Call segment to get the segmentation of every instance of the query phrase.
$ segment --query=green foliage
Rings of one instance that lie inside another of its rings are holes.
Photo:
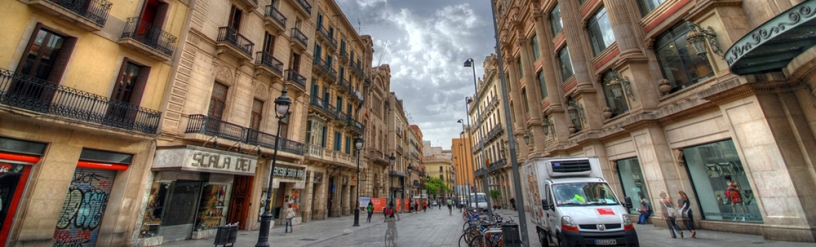
[[[431,179],[426,179],[425,184],[425,190],[426,188],[428,194],[433,195],[438,195],[441,191],[450,192],[452,191],[444,182],[444,181],[438,178],[429,178]]]
[[[494,200],[492,201],[497,201],[501,196],[501,192],[498,190],[490,190],[489,192],[489,196]]]

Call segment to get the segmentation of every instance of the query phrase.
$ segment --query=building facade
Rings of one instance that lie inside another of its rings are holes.
[[[472,191],[471,187],[475,188],[473,172],[474,171],[473,156],[471,150],[469,150],[472,145],[470,140],[471,138],[468,132],[462,132],[459,138],[455,138],[451,140],[452,161],[454,170],[454,180],[455,184],[454,189],[457,195],[462,196],[467,194]]]
[[[0,41],[0,174],[0,207],[0,246],[51,246],[74,245],[127,246],[138,229],[139,206],[144,200],[142,190],[146,185],[156,144],[154,138],[159,129],[164,92],[179,53],[176,46],[192,3],[188,1],[4,1],[0,10],[0,20],[5,24],[3,37]]]
[[[535,157],[572,156],[599,156],[605,177],[614,184],[617,195],[658,203],[663,191],[674,201],[680,191],[685,191],[693,203],[695,221],[704,229],[718,229],[762,235],[766,238],[812,242],[816,240],[816,210],[808,202],[813,201],[815,148],[816,112],[814,106],[813,49],[805,45],[802,55],[793,59],[781,52],[791,63],[758,71],[751,75],[735,75],[734,54],[740,55],[751,49],[743,46],[726,54],[723,50],[749,34],[755,28],[753,35],[761,35],[766,21],[783,18],[793,25],[812,15],[814,1],[695,1],[673,0],[642,1],[593,0],[575,1],[563,0],[553,1],[506,0],[493,2],[496,6],[504,68],[508,84],[515,138],[519,140],[528,137],[527,148],[519,148],[519,162]],[[774,59],[753,54],[754,64]],[[795,41],[780,46],[797,47]],[[666,225],[663,221],[653,220],[656,225]],[[535,203],[526,198],[525,204]]]
[[[446,187],[450,192],[441,188],[437,191],[436,198],[448,198],[453,196],[453,185],[452,181],[453,173],[453,168],[452,161],[446,157],[437,155],[432,156],[424,157],[425,162],[424,165],[426,173],[427,178],[437,178],[441,180],[445,183]]]
[[[371,71],[371,85],[366,93],[365,108],[363,115],[365,117],[363,121],[366,127],[366,147],[368,154],[365,158],[368,160],[365,180],[368,181],[366,191],[363,195],[375,198],[386,198],[389,194],[389,172],[392,168],[389,159],[392,155],[388,147],[390,130],[388,119],[391,113],[387,103],[390,96],[390,66],[386,64],[373,67]]]

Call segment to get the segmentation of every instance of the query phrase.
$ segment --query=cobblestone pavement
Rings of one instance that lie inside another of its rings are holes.
[[[307,222],[295,227],[294,232],[285,234],[282,226],[277,226],[271,230],[269,243],[273,246],[330,246],[334,247],[355,246],[365,247],[370,246],[384,246],[384,237],[387,225],[383,222],[384,218],[382,214],[375,213],[371,223],[365,222],[365,215],[361,215],[361,227],[352,227],[353,217],[349,216]],[[415,214],[404,213],[400,215],[401,220],[396,223],[398,231],[398,246],[417,247],[458,246],[457,242],[461,233],[463,222],[461,218],[461,213],[454,209],[453,215],[449,215],[447,208],[443,207],[442,210],[429,208],[426,213],[421,211]],[[765,240],[762,236],[702,230],[698,231],[696,239],[672,239],[667,229],[655,227],[651,225],[636,225],[641,246],[686,246],[690,247],[725,246],[760,246],[793,247],[815,246],[811,243],[800,243]],[[213,246],[213,238],[208,239],[180,241],[166,243],[160,246],[171,247],[196,247]],[[235,247],[250,247],[256,244],[258,231],[240,231]],[[541,246],[538,241],[534,226],[528,222],[528,232],[531,242],[530,246]],[[505,218],[511,217],[518,221],[517,212],[506,210],[496,211]],[[686,236],[690,235],[686,230]]]

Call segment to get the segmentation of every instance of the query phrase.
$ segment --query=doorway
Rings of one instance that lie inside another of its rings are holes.
[[[201,188],[201,182],[197,181],[188,181],[180,180],[173,183],[171,186],[169,199],[165,207],[170,212],[175,212],[166,215],[162,221],[162,230],[160,235],[164,236],[164,241],[171,241],[184,240],[190,238],[194,227]]]
[[[330,188],[329,189],[327,204],[327,211],[328,217],[333,217],[334,215],[332,209],[333,207],[334,193],[336,190],[336,186],[334,182],[335,178],[334,176],[330,176],[329,181]]]
[[[249,206],[251,197],[253,177],[247,176],[235,176],[233,185],[232,196],[229,207],[227,222],[239,222],[239,229],[243,230],[247,230],[246,227],[247,216],[249,211]]]

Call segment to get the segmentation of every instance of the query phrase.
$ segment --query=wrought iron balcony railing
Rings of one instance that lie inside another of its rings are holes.
[[[501,123],[499,123],[493,127],[488,133],[487,136],[487,140],[493,140],[497,137],[498,137],[501,132],[502,134],[503,129],[501,125]]]
[[[161,116],[161,112],[144,108],[124,102],[111,100],[106,97],[75,89],[32,77],[15,73],[8,70],[0,69],[0,104],[29,110],[117,128],[127,130],[131,130],[149,134],[156,134]]]
[[[298,42],[305,47],[308,47],[307,41],[308,43],[308,37],[304,34],[297,28],[292,28],[292,38],[293,38]]]
[[[349,85],[349,81],[346,79],[342,77],[341,76],[338,80],[339,89],[345,91],[349,90],[350,86]]]
[[[175,49],[175,43],[177,39],[176,37],[164,31],[159,27],[152,26],[152,23],[143,22],[140,17],[133,17],[128,18],[121,38],[129,38],[137,41],[167,56],[172,56]]]
[[[297,71],[291,70],[286,70],[286,80],[300,87],[302,88],[300,89],[305,89],[306,78],[298,73]]]
[[[354,131],[361,133],[364,131],[365,127],[365,125],[364,125],[358,121],[350,117],[349,120],[349,128],[350,128]]]
[[[332,33],[331,35],[328,30],[321,25],[317,25],[317,30],[323,38],[327,40],[330,45],[335,49],[337,48],[337,41],[332,37]]]
[[[360,63],[356,63],[352,61],[351,66],[354,72],[357,73],[358,76],[363,77],[364,77],[364,74],[361,68],[361,64]]]
[[[488,165],[489,170],[491,171],[499,169],[506,165],[507,163],[506,159],[500,159],[498,160],[493,162]]]
[[[275,141],[275,135],[270,134],[253,129],[244,127],[204,115],[199,114],[189,115],[189,121],[185,133],[198,133],[210,136],[216,136],[220,138],[234,141],[251,145],[255,145],[262,146],[267,148],[274,149]],[[303,155],[303,144],[283,137],[280,137],[278,145],[279,150],[299,155]]]
[[[108,17],[109,12],[113,4],[104,0],[46,0],[56,4],[101,26],[104,26]]]
[[[296,0],[301,7],[308,13],[311,14],[311,10],[312,6],[305,0]]]
[[[283,27],[285,27],[285,25],[287,18],[277,9],[271,5],[267,5],[266,7],[265,16],[271,17],[274,21]]]
[[[248,56],[253,56],[251,55],[254,45],[255,44],[242,35],[238,33],[238,31],[230,27],[219,27],[219,34],[217,38],[217,42],[226,42],[234,46],[240,50]]]
[[[280,60],[276,59],[273,55],[263,51],[260,51],[255,54],[257,54],[256,59],[256,64],[262,65],[270,69],[279,74],[282,74],[282,70],[283,64]]]
[[[336,112],[332,110],[331,109],[328,102],[313,96],[310,101],[311,105],[315,106],[326,114],[336,118]]]
[[[338,110],[337,109],[336,114],[338,121],[342,123],[347,125],[349,120],[349,119],[348,115],[344,113],[340,110]]]
[[[341,48],[340,52],[339,53],[339,58],[343,61],[348,60],[348,56],[349,56],[345,48]]]

